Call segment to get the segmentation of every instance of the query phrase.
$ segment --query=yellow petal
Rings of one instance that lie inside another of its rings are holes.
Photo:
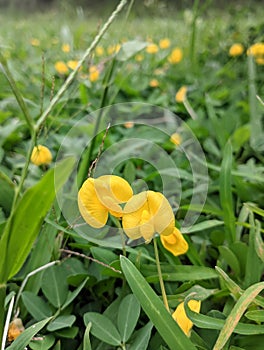
[[[147,191],[148,195],[148,199],[147,201],[149,206],[149,210],[154,223],[155,232],[156,232],[163,235],[169,235],[173,232],[174,228],[174,215],[171,207],[168,201],[162,193],[151,191]]]
[[[97,197],[97,193],[95,189],[95,180],[89,177],[83,184],[78,194],[78,204],[80,212],[85,221],[91,226],[95,228],[99,228],[103,227],[106,223],[108,218],[108,210],[101,202]]]
[[[186,253],[188,249],[188,244],[181,233],[177,228],[174,228],[174,230],[172,234],[167,236],[162,235],[160,236],[163,246],[175,256],[181,255]]]
[[[41,165],[50,164],[52,160],[52,155],[50,151],[47,147],[40,145],[34,147],[31,156],[31,162],[36,165],[38,166]]]
[[[108,188],[111,193],[111,196],[119,203],[124,203],[128,201],[133,195],[133,191],[131,187],[127,181],[120,177],[115,175],[104,175],[97,178],[106,183]]]
[[[184,305],[184,304],[182,301],[177,307],[175,311],[172,315],[172,316],[186,335],[189,336],[190,331],[193,325],[192,321],[188,318],[185,312]],[[188,303],[189,308],[193,311],[198,313],[200,312],[201,302],[201,301],[194,300],[190,300]]]

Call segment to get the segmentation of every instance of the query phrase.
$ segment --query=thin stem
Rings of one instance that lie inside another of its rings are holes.
[[[119,4],[116,8],[112,13],[102,28],[86,51],[83,56],[78,63],[76,67],[68,77],[65,82],[51,101],[48,107],[47,108],[40,117],[36,125],[37,131],[43,122],[44,123],[49,114],[53,108],[58,102],[74,79],[83,63],[91,53],[94,49],[98,43],[109,27],[115,19],[116,17],[126,4],[128,0],[121,0]]]
[[[4,283],[0,284],[0,311],[1,309],[0,316],[0,343],[2,343],[3,337],[4,324],[5,316],[5,305],[6,289],[6,285],[7,284]]]
[[[157,242],[157,238],[155,238],[153,239],[154,245],[155,256],[158,273],[159,280],[162,294],[163,302],[167,310],[170,312],[170,311],[169,307],[166,293],[164,283],[162,276],[161,268],[160,263],[158,249]]]
[[[5,349],[7,334],[8,336],[8,330],[12,313],[13,309],[15,296],[14,295],[11,299],[8,310],[5,324],[2,339],[1,350],[3,350]]]

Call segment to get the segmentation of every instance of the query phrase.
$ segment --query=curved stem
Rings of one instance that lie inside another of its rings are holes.
[[[162,294],[163,302],[167,310],[170,312],[168,302],[166,293],[164,283],[162,276],[161,268],[160,263],[158,249],[157,242],[157,238],[155,238],[153,239],[154,245],[155,256],[158,273],[161,290]]]

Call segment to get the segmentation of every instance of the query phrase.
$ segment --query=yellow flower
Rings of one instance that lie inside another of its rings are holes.
[[[123,219],[122,221],[124,230],[128,237],[134,240],[143,237],[148,244],[156,233],[163,235],[170,235],[174,229],[174,217],[172,209],[167,199],[161,193],[152,191],[144,191],[133,196],[126,204],[124,208]]]
[[[187,88],[186,86],[182,86],[178,91],[175,96],[175,98],[176,102],[183,103],[186,98]]]
[[[168,59],[169,63],[173,64],[177,64],[178,63],[182,60],[183,56],[182,50],[179,48],[175,48],[168,57]]]
[[[185,240],[183,236],[180,231],[176,228],[175,227],[173,233],[167,236],[165,236],[161,235],[161,241],[164,247],[169,251],[175,256],[181,255],[186,253],[188,249],[188,244]]]
[[[169,39],[167,38],[163,38],[165,39],[161,39],[159,42],[159,47],[162,49],[166,49],[170,47],[171,43]]]
[[[103,56],[104,52],[104,48],[101,46],[97,46],[95,50],[96,55],[100,57],[101,56]]]
[[[34,46],[40,46],[40,40],[36,38],[32,38],[30,41],[31,45]]]
[[[264,56],[264,43],[256,43],[251,46],[250,47],[247,51],[248,56],[249,55],[253,55],[255,57]]]
[[[124,123],[125,128],[127,128],[128,129],[133,127],[134,126],[134,122],[130,121]]]
[[[21,319],[19,318],[15,318],[10,324],[8,330],[8,335],[7,337],[9,342],[11,342],[15,340],[24,330],[24,327]]]
[[[149,82],[149,86],[155,88],[159,86],[159,83],[157,79],[153,79]]]
[[[256,59],[255,59],[257,64],[262,65],[264,65],[264,57],[256,57]]]
[[[58,73],[62,75],[63,75],[68,73],[68,68],[66,64],[62,61],[57,61],[55,64],[55,68]]]
[[[36,165],[38,166],[41,165],[50,164],[52,160],[52,155],[50,151],[47,147],[40,145],[34,147],[31,156],[31,162]]]
[[[170,138],[170,141],[176,145],[177,146],[179,146],[181,144],[182,140],[180,134],[176,133],[173,133]]]
[[[238,43],[236,43],[232,45],[229,50],[229,55],[233,57],[242,55],[243,51],[244,53],[244,48],[242,44]]]
[[[70,45],[66,43],[64,43],[61,48],[63,52],[67,53],[70,52]]]
[[[100,72],[98,68],[96,67],[98,66],[91,66],[89,69],[89,80],[92,82],[94,82],[98,80],[99,78]]]
[[[135,60],[138,62],[139,62],[143,61],[144,57],[142,54],[138,54],[135,56]]]
[[[105,175],[95,179],[89,177],[83,184],[78,194],[78,204],[80,212],[85,221],[91,226],[95,228],[102,228],[107,222],[109,213],[116,217],[122,217],[123,211],[120,204],[128,201],[133,195],[132,189],[126,180],[114,175]]]
[[[172,316],[186,335],[188,336],[190,335],[190,331],[193,325],[193,323],[187,316],[185,312],[184,305],[184,304],[182,301],[177,307],[175,311],[172,315]],[[194,300],[190,300],[188,303],[189,308],[193,311],[198,313],[200,312],[201,302],[201,301]]]
[[[150,54],[154,54],[158,52],[159,51],[159,47],[155,44],[154,43],[150,43],[146,48],[146,52]]]
[[[67,66],[71,69],[74,70],[77,66],[78,65],[78,61],[76,60],[71,60],[67,62]]]
[[[115,53],[118,53],[121,47],[121,45],[119,44],[115,45],[112,45],[107,48],[107,52],[110,56],[111,55]]]

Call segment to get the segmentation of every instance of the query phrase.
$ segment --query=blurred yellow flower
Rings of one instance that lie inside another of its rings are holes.
[[[174,48],[170,55],[169,54],[168,59],[169,63],[173,64],[177,64],[178,63],[182,60],[183,56],[182,50],[179,48]]]
[[[76,60],[71,60],[67,62],[67,66],[71,69],[74,70],[77,66],[78,65],[78,61]]]
[[[8,329],[8,333],[7,338],[9,342],[11,342],[13,341],[25,330],[21,319],[19,318],[15,318],[9,325]]]
[[[139,62],[143,61],[144,57],[142,54],[138,54],[135,56],[135,60],[138,62]]]
[[[187,88],[186,86],[182,86],[177,92],[175,96],[175,98],[176,102],[183,103],[186,98]]]
[[[264,57],[256,57],[256,59],[255,59],[257,64],[262,65],[264,65]]]
[[[159,81],[157,79],[153,79],[149,82],[149,86],[155,88],[159,86]]]
[[[181,255],[186,253],[188,250],[188,244],[181,233],[177,228],[174,228],[174,229],[173,233],[167,236],[165,236],[161,235],[160,239],[164,247],[169,251],[175,256]]]
[[[55,64],[55,68],[58,73],[62,75],[67,74],[69,70],[68,69],[67,64],[66,66],[65,62],[61,61],[57,61]]]
[[[167,199],[161,193],[152,191],[144,191],[133,196],[126,204],[123,211],[123,218],[122,220],[123,228],[128,237],[134,240],[143,237],[148,244],[156,233],[163,235],[170,235],[174,229],[174,215],[171,207]]]
[[[159,47],[162,49],[166,49],[170,47],[171,43],[171,42],[168,38],[163,38],[165,39],[161,39],[159,42]]]
[[[89,69],[89,80],[92,82],[94,82],[98,80],[99,78],[100,72],[97,66],[91,66]]]
[[[146,48],[146,52],[150,54],[154,54],[158,52],[159,51],[159,47],[155,44],[154,43],[150,43]]]
[[[109,214],[110,214],[116,217],[122,217],[123,211],[120,204],[128,201],[133,195],[132,189],[127,181],[118,176],[112,175],[104,175],[95,179],[89,178],[84,182],[78,193],[78,204],[80,212],[84,220],[91,226],[95,228],[102,228],[107,222]]]
[[[40,40],[36,38],[32,38],[30,41],[31,45],[34,46],[40,46]]]
[[[236,43],[232,45],[229,50],[229,55],[233,57],[242,55],[243,51],[244,53],[244,48],[242,44],[238,43]]]
[[[52,160],[52,155],[50,151],[47,147],[40,145],[34,147],[31,156],[31,162],[37,166],[42,165],[50,164]]]
[[[70,52],[70,45],[66,43],[64,43],[61,48],[63,52],[67,53]]]
[[[117,45],[112,45],[107,48],[107,52],[110,56],[111,55],[115,53],[118,53],[121,47],[121,45],[119,44],[115,44]]]
[[[256,43],[249,47],[248,51],[247,49],[247,54],[249,55],[253,55],[255,57],[264,56],[264,43],[263,43],[259,42],[261,43]]]
[[[191,329],[193,325],[193,323],[187,316],[185,312],[184,305],[184,301],[177,306],[177,307],[175,311],[172,315],[172,316],[186,335],[189,336],[190,334]],[[188,303],[189,308],[193,311],[197,313],[200,313],[201,301],[194,300],[190,300]]]
[[[95,52],[98,57],[99,55],[99,57],[104,55],[104,48],[102,46],[98,46],[95,48]]]
[[[182,142],[181,135],[177,133],[173,133],[170,138],[170,141],[176,145],[177,146],[179,146],[181,143]]]

